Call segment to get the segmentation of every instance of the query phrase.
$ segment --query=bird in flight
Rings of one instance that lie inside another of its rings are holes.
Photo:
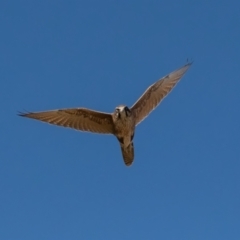
[[[188,63],[177,70],[174,71],[160,79],[149,87],[135,103],[130,108],[124,105],[116,106],[114,113],[109,113],[101,112],[84,108],[77,108],[63,109],[40,112],[31,112],[19,113],[19,116],[31,118],[52,124],[76,129],[77,130],[105,134],[112,134],[117,137],[120,144],[123,159],[126,166],[130,166],[133,162],[134,158],[134,147],[133,142],[135,127],[144,119],[149,115],[152,110],[158,106],[163,99],[174,87],[190,67],[192,63]]]

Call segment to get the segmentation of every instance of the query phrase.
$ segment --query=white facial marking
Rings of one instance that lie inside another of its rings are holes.
[[[121,113],[122,112],[123,112],[125,108],[125,106],[121,106],[119,107],[118,107]]]

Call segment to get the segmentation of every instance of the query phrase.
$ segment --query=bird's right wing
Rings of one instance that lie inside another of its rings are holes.
[[[113,124],[112,115],[107,113],[99,112],[88,109],[82,108],[76,108],[72,109],[62,109],[50,111],[40,112],[34,112],[20,113],[19,116],[31,118],[52,124],[61,126],[66,127],[72,128],[83,131],[87,131],[96,133],[113,134]]]
[[[131,108],[132,113],[133,112],[135,119],[135,123],[136,125],[140,123],[143,119],[147,117],[152,110],[159,105],[159,104],[162,100],[172,89],[182,77],[186,72],[188,70],[192,63],[188,63],[188,64],[164,77],[159,80],[150,86],[143,94],[135,103]]]

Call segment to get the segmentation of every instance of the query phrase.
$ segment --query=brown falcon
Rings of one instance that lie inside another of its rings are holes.
[[[136,102],[131,108],[123,105],[118,106],[112,114],[108,113],[100,112],[84,108],[63,109],[41,112],[34,112],[20,113],[19,115],[21,116],[35,119],[56,125],[73,128],[77,130],[106,134],[112,134],[116,136],[120,144],[124,162],[128,167],[132,164],[134,157],[133,137],[134,139],[135,126],[139,124],[143,119],[147,117],[154,108],[158,106],[162,99],[168,94],[190,67],[192,63],[188,63],[188,64],[162,78],[150,86]]]

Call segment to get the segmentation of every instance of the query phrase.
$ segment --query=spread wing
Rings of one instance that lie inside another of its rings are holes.
[[[189,68],[190,67],[192,63],[188,63],[188,64],[164,77],[159,80],[149,87],[143,94],[135,103],[131,108],[131,110],[135,117],[135,123],[136,125],[140,123],[143,119],[147,117],[154,108],[158,106],[162,99],[168,94],[181,78]]]
[[[26,117],[35,119],[52,124],[61,126],[66,127],[72,128],[83,131],[88,131],[96,133],[113,134],[113,122],[111,114],[100,112],[94,111],[89,109],[81,108],[77,108],[73,109],[64,109],[42,112],[36,112],[20,113],[19,116]]]

